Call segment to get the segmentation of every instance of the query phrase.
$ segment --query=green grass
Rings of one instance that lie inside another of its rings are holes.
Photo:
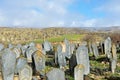
[[[72,41],[76,41],[81,39],[85,36],[81,34],[67,34],[65,35],[58,36],[56,37],[49,38],[45,39],[48,40],[50,42],[60,42],[64,40],[66,38],[68,40]],[[33,42],[37,43],[42,43],[43,41],[43,39],[38,39]]]

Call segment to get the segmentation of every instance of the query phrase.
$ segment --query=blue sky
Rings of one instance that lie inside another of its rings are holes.
[[[24,27],[102,27],[119,26],[120,24],[120,15],[119,17],[120,11],[120,0],[0,0],[0,26],[21,27],[21,26]]]

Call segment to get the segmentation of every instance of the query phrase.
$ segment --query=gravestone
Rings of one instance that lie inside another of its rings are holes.
[[[31,47],[35,47],[35,43],[34,42],[30,42],[32,43],[29,43],[30,48]]]
[[[93,43],[92,45],[93,51],[93,53],[96,59],[99,55],[98,50],[96,44]]]
[[[92,48],[92,46],[90,42],[88,45],[90,55],[91,54],[93,53]]]
[[[8,43],[8,48],[11,49],[15,46],[14,45],[10,43],[9,45]]]
[[[111,70],[113,74],[115,73],[116,65],[117,65],[117,61],[114,59],[112,59],[111,62]]]
[[[62,51],[62,46],[60,45],[58,45],[57,50],[57,55],[58,61],[60,68],[62,68],[66,66],[66,61],[64,53]]]
[[[13,80],[15,68],[16,58],[16,54],[9,49],[5,49],[3,52],[2,57],[2,70],[3,80]]]
[[[114,75],[115,71],[117,63],[117,56],[116,52],[117,52],[115,44],[113,44],[112,47],[112,55],[111,66],[111,70]]]
[[[19,80],[31,80],[32,78],[32,68],[26,64],[24,67],[24,68],[21,69],[19,73]]]
[[[37,50],[33,55],[33,58],[35,63],[35,67],[36,71],[43,75],[45,74],[41,72],[43,71],[42,70],[46,69],[45,68],[45,60],[46,62],[45,56],[41,51]]]
[[[82,64],[83,65],[85,69],[84,70],[84,74],[86,75],[90,73],[90,66],[89,61],[88,48],[85,46],[79,46],[76,52],[77,65],[78,64]]]
[[[50,42],[46,41],[43,43],[43,48],[45,51],[49,51],[53,50],[53,47]]]
[[[70,44],[68,40],[66,39],[64,40],[65,46],[65,54],[67,55],[65,55],[69,60],[72,54],[70,48],[71,50],[70,45]]]
[[[74,80],[84,80],[84,66],[81,64],[77,65],[74,69]]]
[[[0,52],[3,48],[4,50],[4,46],[1,42],[0,44]]]
[[[26,55],[28,63],[31,63],[32,61],[32,55],[36,50],[37,52],[37,48],[33,46],[30,46],[26,51]]]
[[[21,69],[25,68],[24,67],[27,63],[27,59],[23,57],[19,57],[17,60],[16,64],[15,73],[19,73],[21,70]]]
[[[13,50],[14,53],[16,53],[16,58],[20,57],[21,53],[21,49],[17,47],[16,46]]]
[[[47,78],[47,80],[65,80],[65,75],[64,71],[63,71],[59,69],[55,68],[53,69],[46,74]]]
[[[105,50],[104,48],[105,52],[105,53],[109,59],[112,58],[111,51],[111,38],[109,36],[104,42],[104,46]]]
[[[29,46],[30,45],[25,44],[27,45],[23,45],[21,48],[22,54],[25,58],[26,54],[25,56],[26,51]]]
[[[75,48],[75,44],[70,44],[70,49],[71,57],[74,52]]]

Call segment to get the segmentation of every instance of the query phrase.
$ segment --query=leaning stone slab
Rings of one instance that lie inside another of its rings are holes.
[[[37,48],[33,46],[29,47],[26,51],[26,55],[28,63],[31,63],[32,61],[32,55],[36,50],[37,52]]]
[[[98,49],[96,45],[96,44],[93,43],[92,45],[93,51],[93,53],[96,59],[99,55],[98,50]]]
[[[13,51],[12,53],[12,50],[8,49],[6,49],[3,51],[2,58],[2,70],[3,80],[13,80],[15,68],[16,59],[16,55]]]
[[[19,80],[31,80],[32,78],[32,68],[30,66],[26,65],[25,65],[23,69],[19,72]]]
[[[104,42],[104,46],[105,50],[104,48],[105,52],[105,53],[110,60],[112,58],[111,51],[111,38],[109,36]]]
[[[4,46],[1,42],[0,44],[0,52],[3,48],[4,50]]]
[[[84,80],[84,66],[81,64],[77,65],[74,69],[74,80]]]
[[[21,70],[21,69],[25,68],[24,67],[27,63],[27,59],[23,57],[19,57],[17,60],[16,64],[15,73],[19,73]]]
[[[78,64],[82,64],[83,65],[85,69],[84,70],[84,74],[86,75],[90,73],[90,66],[89,61],[88,48],[85,46],[79,46],[76,52],[77,65]]]
[[[35,63],[35,67],[37,72],[41,73],[41,71],[45,69],[45,60],[46,62],[45,56],[41,51],[38,50],[33,54],[33,58]]]
[[[47,78],[47,80],[65,80],[65,75],[64,71],[63,71],[60,69],[55,68],[53,69],[46,74]]]

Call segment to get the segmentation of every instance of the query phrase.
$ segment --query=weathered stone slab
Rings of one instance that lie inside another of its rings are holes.
[[[32,68],[30,66],[26,65],[25,65],[23,69],[21,69],[21,71],[19,73],[19,80],[31,80],[32,78]]]
[[[46,62],[45,56],[41,51],[37,50],[33,55],[34,60],[35,64],[36,71],[40,73],[41,74],[45,74],[40,72],[43,72],[41,71],[45,69],[45,60]]]
[[[26,51],[26,55],[28,63],[31,63],[32,61],[32,55],[36,50],[37,52],[37,48],[33,46],[29,47]]]
[[[93,53],[96,59],[99,55],[98,50],[96,44],[93,43],[92,45],[93,51]]]
[[[57,48],[57,52],[58,58],[57,56],[58,60],[58,61],[60,68],[62,68],[66,66],[66,62],[65,55],[62,51],[62,46],[60,45],[59,44]]]
[[[4,46],[1,42],[0,45],[0,51],[4,49]]]
[[[43,43],[43,48],[45,51],[49,51],[53,49],[53,47],[50,42],[46,41]]]
[[[77,65],[74,69],[74,80],[84,80],[84,66],[82,64],[80,65],[81,64]]]
[[[109,36],[104,42],[105,53],[109,59],[112,58],[111,51],[111,38]]]
[[[3,52],[2,57],[2,70],[3,80],[13,80],[15,68],[16,58],[16,54],[9,49],[5,49]]]
[[[53,69],[46,74],[47,78],[47,80],[65,80],[65,75],[64,71],[63,71],[59,69],[55,68]]]
[[[17,60],[16,64],[15,73],[19,73],[21,70],[21,69],[25,68],[24,67],[27,63],[27,59],[23,57],[19,57]]]
[[[25,55],[26,51],[29,46],[30,45],[25,44],[27,45],[23,45],[21,48],[22,54],[25,58]]]
[[[86,75],[90,73],[90,66],[89,61],[88,48],[85,46],[79,46],[76,52],[77,65],[78,64],[82,64],[84,67],[85,68],[84,73]]]

